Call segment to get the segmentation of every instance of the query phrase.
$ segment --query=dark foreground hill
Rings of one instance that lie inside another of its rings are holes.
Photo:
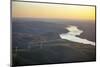
[[[40,44],[36,46],[31,46],[31,48],[23,49],[13,49],[13,65],[16,66],[32,65],[43,64],[49,64],[54,63],[52,64],[57,63],[64,63],[69,62],[67,63],[72,62],[70,63],[75,62],[80,62],[91,61],[95,61],[96,59],[95,47],[94,46],[81,44],[76,43],[72,43],[68,41],[64,40],[59,40],[55,41],[46,43],[41,43],[41,46]]]

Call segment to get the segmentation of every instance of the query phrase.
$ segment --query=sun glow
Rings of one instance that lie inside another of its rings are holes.
[[[55,18],[60,19],[58,18],[63,19],[72,19],[87,20],[95,20],[95,7],[89,6],[84,6],[72,5],[68,5],[54,4],[39,3],[34,3],[20,2],[12,2],[12,16],[15,17],[25,17],[40,18]]]

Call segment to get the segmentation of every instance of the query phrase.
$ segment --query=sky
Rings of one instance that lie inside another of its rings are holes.
[[[95,20],[95,7],[93,6],[86,6],[72,5],[68,5],[54,4],[40,3],[36,3],[22,2],[12,2],[12,16],[15,17],[24,17],[39,18],[47,18],[62,19],[68,19],[83,20]]]

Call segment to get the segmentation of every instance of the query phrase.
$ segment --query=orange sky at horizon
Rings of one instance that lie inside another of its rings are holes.
[[[33,3],[19,2],[12,2],[12,17],[25,17],[40,18],[49,18],[64,19],[71,19],[86,20],[95,20],[95,7],[88,6],[84,6],[72,5],[68,5],[54,4],[39,3]]]

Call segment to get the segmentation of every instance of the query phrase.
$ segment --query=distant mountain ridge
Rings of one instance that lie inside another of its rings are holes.
[[[70,25],[73,25],[77,26],[85,32],[79,37],[85,38],[83,39],[88,39],[92,41],[95,41],[95,34],[96,36],[95,31],[96,33],[95,28],[95,23],[92,23],[95,21],[90,21],[84,22],[86,21],[81,21],[67,20],[63,20],[59,19],[61,20],[57,19],[59,20],[51,19],[47,20],[49,19],[40,19],[26,18],[13,18],[12,21],[13,22],[12,25],[12,32],[18,32],[27,33],[42,34],[50,32],[55,32],[60,34],[63,33],[67,33],[68,31],[64,28]]]

